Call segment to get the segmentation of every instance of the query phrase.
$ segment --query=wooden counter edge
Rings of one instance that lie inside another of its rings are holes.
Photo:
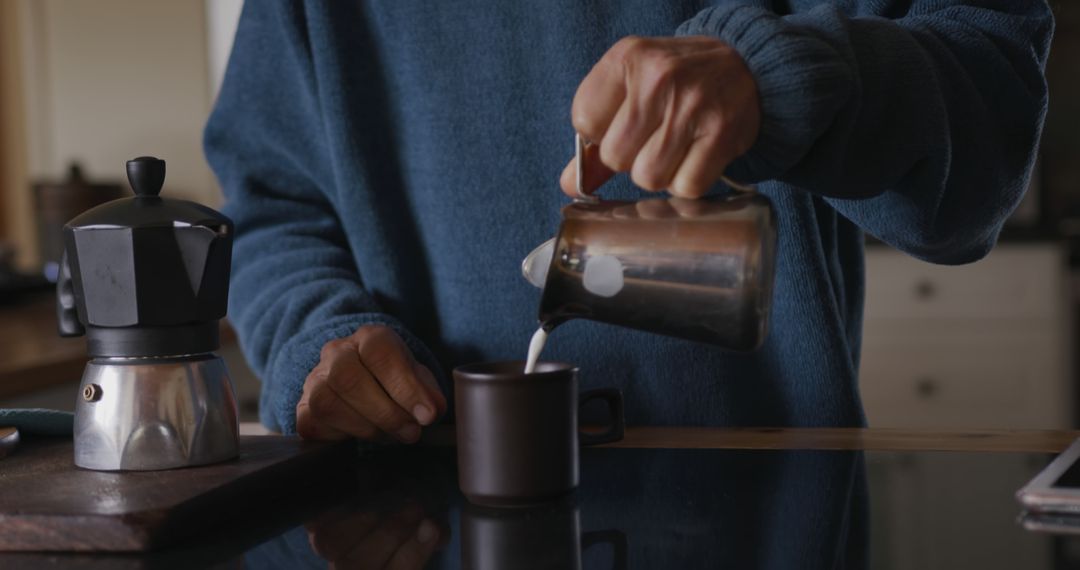
[[[1080,436],[1080,431],[1048,430],[947,430],[880,428],[719,428],[697,427],[629,427],[622,441],[604,446],[616,448],[662,449],[819,450],[916,451],[1038,453],[1060,453]],[[454,430],[452,425],[438,425],[426,429],[421,442],[427,445],[442,446],[454,445]],[[247,435],[263,435],[273,433],[256,423],[241,424],[241,433]]]
[[[713,428],[691,427],[627,427],[625,439],[608,446],[628,448],[697,449],[743,449],[907,451],[990,452],[1059,453],[1080,436],[1080,431],[1036,430],[948,430],[881,428]]]

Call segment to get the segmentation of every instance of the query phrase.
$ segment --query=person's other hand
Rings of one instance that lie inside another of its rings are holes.
[[[616,172],[629,171],[634,182],[648,191],[668,190],[673,195],[686,198],[700,198],[717,182],[730,162],[747,151],[757,139],[761,117],[757,83],[741,56],[730,46],[714,38],[701,36],[672,38],[626,37],[615,44],[590,71],[577,90],[572,107],[572,124],[578,133],[596,143],[585,154],[585,192],[592,192]],[[576,164],[572,159],[559,179],[564,193],[576,197]]]
[[[302,396],[296,408],[298,433],[306,439],[341,439],[352,437],[368,440],[396,440],[407,444],[419,440],[421,427],[432,424],[446,409],[447,404],[431,371],[416,360],[402,339],[389,326],[367,325],[360,328],[349,337],[328,342],[322,349],[319,362],[305,380]]]

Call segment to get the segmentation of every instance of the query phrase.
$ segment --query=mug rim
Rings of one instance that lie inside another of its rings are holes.
[[[536,364],[538,368],[543,365],[546,369],[527,374],[523,373],[525,360],[502,360],[471,363],[454,368],[453,375],[455,380],[490,382],[511,381],[515,382],[544,380],[564,375],[567,373],[574,374],[578,372],[578,367],[572,364],[556,361],[541,361]],[[484,371],[491,367],[518,365],[522,371],[518,373]]]

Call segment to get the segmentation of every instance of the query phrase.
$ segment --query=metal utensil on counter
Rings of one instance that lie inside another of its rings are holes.
[[[584,193],[584,153],[588,143],[578,135],[576,142],[578,199],[562,209],[562,222],[555,238],[540,245],[522,261],[523,276],[542,291],[538,320],[547,331],[571,318],[583,318],[740,350],[753,350],[763,343],[767,333],[775,270],[776,218],[770,201],[750,188],[724,179],[734,192],[695,200],[675,198],[629,201],[601,201]]]

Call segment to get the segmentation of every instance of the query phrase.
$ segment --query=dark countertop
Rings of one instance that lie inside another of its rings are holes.
[[[1080,540],[1028,531],[1018,521],[1020,509],[1013,494],[1078,434],[1074,432],[934,432],[909,430],[637,428],[620,445],[582,450],[581,488],[564,500],[532,509],[492,510],[469,506],[457,491],[451,433],[436,433],[424,447],[366,449],[354,468],[361,492],[338,498],[315,515],[288,517],[283,507],[272,517],[253,512],[248,523],[214,531],[181,547],[140,556],[28,554],[0,554],[0,568],[182,568],[195,567],[325,569],[330,558],[338,568],[688,568],[848,569],[1019,568],[1031,570],[1080,567]]]

